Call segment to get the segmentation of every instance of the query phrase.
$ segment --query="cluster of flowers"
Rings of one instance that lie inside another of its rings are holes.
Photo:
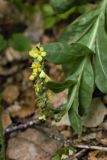
[[[49,78],[44,71],[44,59],[46,56],[46,52],[45,52],[43,47],[41,47],[38,45],[35,47],[30,51],[29,50],[29,54],[33,59],[34,60],[31,66],[32,70],[32,73],[30,77],[28,78],[33,81],[36,80],[36,83],[34,84],[35,92],[38,94],[43,91],[44,84],[48,82],[49,80]]]
[[[31,48],[33,49],[29,51],[29,56],[34,59],[33,60],[31,67],[32,69],[32,73],[29,78],[30,80],[34,81],[34,87],[36,94],[38,98],[38,105],[42,111],[40,112],[44,112],[45,112],[46,108],[47,105],[48,107],[48,101],[51,97],[51,95],[49,91],[47,90],[46,83],[51,80],[50,79],[44,71],[44,60],[46,56],[46,52],[45,52],[43,47],[40,47],[40,45],[35,46],[37,47]],[[42,119],[46,119],[44,117],[45,114],[43,113],[41,117],[40,115],[39,118],[40,120],[41,118],[42,117]]]

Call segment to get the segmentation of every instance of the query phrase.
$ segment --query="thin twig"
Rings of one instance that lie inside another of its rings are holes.
[[[107,153],[107,147],[97,146],[93,146],[81,144],[77,144],[79,145],[73,145],[77,148],[92,149],[95,150],[106,151]]]
[[[93,150],[91,149],[95,150],[106,151],[107,153],[107,147],[97,146],[93,146],[81,144],[74,144],[69,140],[65,140],[61,137],[59,137],[55,135],[49,135],[49,137],[58,141],[60,141],[64,143],[65,144],[71,145],[71,146],[76,148],[87,149],[88,150],[90,149]],[[20,124],[16,126],[12,126],[5,129],[4,134],[6,135],[7,133],[7,135],[13,132],[17,132],[15,131],[26,129],[35,125],[37,125],[41,124],[41,121],[39,120],[34,119],[25,123]]]
[[[21,130],[26,129],[35,125],[38,125],[42,122],[39,120],[34,119],[32,120],[31,120],[25,123],[20,124],[16,126],[12,126],[5,129],[4,134],[7,135],[14,132]]]
[[[71,156],[69,156],[69,160],[72,160],[76,158],[80,158],[84,156],[84,153],[85,155],[88,150],[89,149],[87,149],[82,149],[82,150],[78,152]]]
[[[58,141],[60,141],[64,143],[65,144],[67,144],[73,147],[78,148],[90,150],[88,149],[92,150],[96,150],[105,151],[107,152],[107,147],[99,146],[95,146],[80,144],[72,144],[74,143],[69,140],[65,140],[61,137],[59,137],[55,135],[50,135],[50,138],[52,138]]]

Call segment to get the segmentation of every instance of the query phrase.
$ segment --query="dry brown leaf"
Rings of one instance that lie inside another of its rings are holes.
[[[92,104],[90,106],[88,112],[87,110],[87,114],[83,117],[83,122],[84,126],[89,127],[96,127],[102,123],[106,114],[107,114],[107,109],[106,108],[102,102],[100,98],[95,98],[92,100]]]
[[[6,87],[3,92],[2,94],[3,98],[7,103],[11,104],[12,103],[18,98],[19,94],[19,87],[16,85],[10,85],[6,86]]]
[[[107,137],[105,137],[105,138],[100,140],[100,143],[104,145],[107,145]]]
[[[3,127],[4,129],[8,127],[10,127],[8,126],[12,124],[12,123],[9,112],[6,110],[5,110],[2,115],[2,119]]]
[[[97,160],[97,157],[96,157],[99,151],[91,151],[88,155],[88,157],[89,155],[88,160]]]

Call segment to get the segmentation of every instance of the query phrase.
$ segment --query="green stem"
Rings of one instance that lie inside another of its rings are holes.
[[[66,111],[70,111],[68,110],[70,109],[72,105],[77,91],[78,85],[78,83],[76,84],[75,85],[72,92],[67,105],[66,110]]]

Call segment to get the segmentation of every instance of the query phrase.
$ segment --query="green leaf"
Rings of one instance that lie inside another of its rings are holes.
[[[0,51],[6,48],[7,43],[3,36],[1,34],[0,36]]]
[[[52,157],[52,160],[62,160],[62,155],[69,155],[69,151],[72,151],[74,154],[76,151],[76,149],[72,147],[63,147],[61,148],[57,151],[56,155]]]
[[[18,33],[14,33],[16,34],[13,34],[11,39],[9,41],[9,45],[15,49],[19,51],[28,51],[31,47],[31,43],[28,38],[23,35],[24,34]]]
[[[57,17],[53,16],[49,17],[45,17],[44,20],[44,28],[48,29],[54,26],[57,21]]]
[[[55,43],[51,43],[47,45],[44,45],[44,49],[46,50],[47,54],[47,60],[48,60],[54,63],[59,64],[63,64],[71,62],[74,59],[80,58],[82,57],[89,54],[93,54],[91,53],[93,52],[86,47],[81,44],[77,43],[70,45],[65,43],[57,42],[53,42]]]
[[[43,10],[44,16],[53,16],[54,15],[54,11],[52,7],[50,6],[52,5],[46,4],[43,5]]]
[[[62,65],[64,72],[67,77],[71,76],[71,78],[75,78],[75,79],[79,76],[80,72],[81,65],[83,61],[84,57],[78,57],[80,58],[75,58],[70,62],[72,63],[66,63]]]
[[[103,12],[105,14],[106,9],[107,5],[107,1],[103,0],[100,6],[100,7],[88,13],[83,15],[84,16],[81,16],[74,21],[74,22],[70,24],[62,35],[60,39],[58,40],[64,42],[68,42],[70,44],[76,42],[80,43],[86,46],[91,49],[95,52],[95,45],[96,37],[98,33],[98,29],[100,21],[100,18]]]
[[[104,28],[105,20],[104,15],[104,13],[100,19],[101,23],[99,23],[98,32],[96,42],[96,54],[95,69],[95,81],[97,86],[103,93],[107,93],[107,35]]]
[[[52,157],[52,160],[61,160],[61,158],[57,153],[56,155]]]
[[[80,87],[81,78],[85,67],[86,65],[87,57],[84,57],[81,62],[78,66],[77,70],[75,71],[74,69],[74,73],[69,73],[72,75],[70,76],[74,78],[75,77],[77,81],[76,85],[75,83],[73,87],[71,87],[69,91],[71,95],[68,101],[66,108],[66,109],[68,112],[73,103],[77,92],[78,92],[78,88]],[[72,70],[73,72],[73,67]]]
[[[55,10],[60,13],[67,10],[68,9],[72,7],[71,4],[72,4],[72,0],[60,0],[54,1],[56,0],[50,0],[50,3]]]
[[[75,96],[75,98],[73,104],[68,112],[69,117],[71,124],[72,128],[74,129],[77,134],[81,135],[82,131],[82,126],[81,117],[79,116],[78,109],[79,104],[78,101],[78,91]]]
[[[57,93],[62,91],[67,88],[71,87],[75,82],[77,80],[65,80],[65,81],[61,83],[53,82],[48,82],[47,84],[48,88]]]
[[[92,11],[83,15],[79,17],[67,27],[60,37],[59,40],[59,41],[63,42],[70,43],[70,44],[76,42],[80,39],[86,34],[87,34],[87,33],[90,29],[94,23],[97,17],[98,17],[99,11],[97,8],[96,10],[92,10]]]
[[[107,9],[105,12],[105,19],[106,17],[105,22],[105,29],[107,34]]]
[[[60,0],[54,1],[56,0],[50,0],[50,3],[57,12],[63,12],[72,7],[75,6],[87,3],[88,2],[90,2],[90,0],[80,0],[82,1],[74,0]]]
[[[79,90],[79,102],[80,110],[83,115],[84,111],[86,112],[91,103],[93,91],[94,89],[94,74],[90,58],[91,57],[87,58],[87,61],[85,66],[84,69],[81,79]]]

